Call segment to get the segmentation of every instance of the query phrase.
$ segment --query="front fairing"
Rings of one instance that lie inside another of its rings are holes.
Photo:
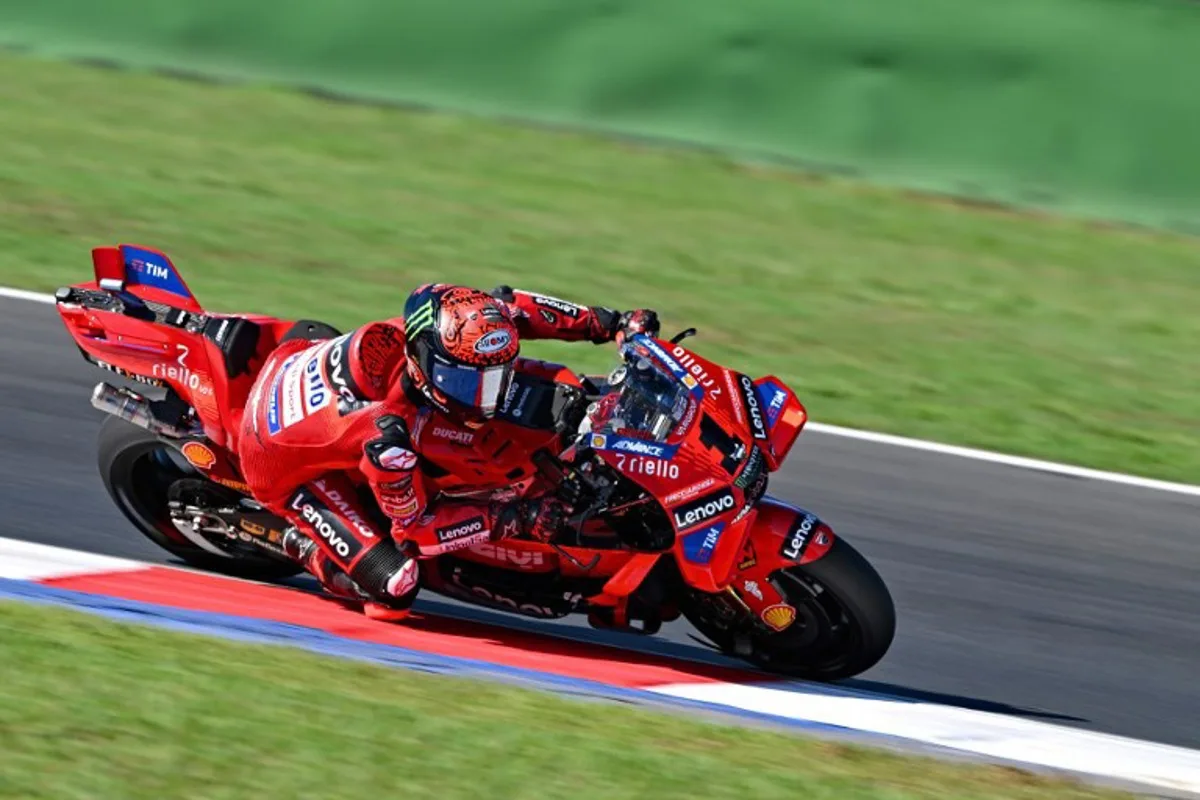
[[[685,581],[703,591],[720,591],[733,572],[755,512],[753,505],[765,489],[768,439],[756,439],[738,383],[740,376],[700,357],[680,346],[638,335],[623,348],[624,374],[592,408],[580,445],[591,450],[615,470],[653,495],[665,509],[677,536],[673,551]],[[629,414],[624,399],[632,394],[662,396],[661,416]],[[655,368],[650,392],[630,392],[624,385],[646,371],[635,369],[639,361],[649,360]],[[662,390],[664,375],[677,391]],[[635,416],[641,421],[639,425],[628,424]]]

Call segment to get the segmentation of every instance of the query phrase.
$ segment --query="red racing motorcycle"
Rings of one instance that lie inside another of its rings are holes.
[[[497,423],[482,435],[437,421],[422,447],[423,469],[444,497],[470,497],[513,488],[523,493],[553,492],[572,507],[569,523],[552,543],[514,539],[450,552],[421,561],[425,590],[513,613],[545,619],[585,613],[592,626],[651,634],[682,615],[720,650],[772,671],[817,680],[836,680],[861,673],[883,658],[895,635],[894,605],[885,584],[867,561],[815,514],[766,495],[770,475],[781,467],[808,419],[797,396],[775,376],[755,378],[713,363],[681,344],[691,329],[668,341],[637,335],[620,344],[620,364],[606,377],[579,375],[560,365],[521,359]],[[101,477],[114,502],[133,525],[161,546],[193,566],[260,580],[280,579],[298,571],[278,546],[286,523],[255,502],[239,472],[230,432],[237,430],[252,382],[269,354],[285,338],[331,339],[341,334],[323,323],[204,311],[166,255],[151,248],[125,245],[93,249],[94,280],[57,290],[57,309],[85,359],[123,379],[118,387],[103,381],[93,390],[92,405],[110,414],[101,428],[97,450]],[[388,526],[364,486],[362,496],[382,529]]]

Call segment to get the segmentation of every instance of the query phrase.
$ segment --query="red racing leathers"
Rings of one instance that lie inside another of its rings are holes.
[[[369,323],[336,339],[284,341],[271,355],[250,392],[240,436],[239,453],[242,471],[257,500],[293,525],[316,544],[324,558],[308,559],[307,567],[331,589],[331,577],[342,571],[369,597],[380,599],[405,595],[415,588],[415,569],[401,570],[408,561],[395,546],[409,542],[427,556],[500,538],[494,504],[475,502],[437,502],[420,467],[419,440],[412,432],[429,427],[421,416],[440,413],[427,407],[406,381],[403,318]],[[605,342],[613,340],[621,323],[617,312],[604,308],[576,306],[563,300],[499,287],[492,295],[508,310],[521,338]],[[362,474],[391,525],[390,536],[376,529],[358,497],[352,473]]]

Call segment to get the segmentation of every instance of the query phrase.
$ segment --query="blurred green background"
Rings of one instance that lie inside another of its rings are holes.
[[[1200,326],[1200,249],[1192,238],[961,204],[737,162],[729,157],[461,116],[336,103],[268,87],[217,85],[12,56],[0,56],[0,281],[43,290],[89,278],[88,248],[118,241],[138,241],[170,252],[201,300],[213,308],[323,317],[342,327],[399,313],[406,292],[423,280],[465,281],[486,288],[505,282],[592,303],[659,308],[669,332],[695,324],[700,352],[755,374],[775,373],[792,383],[817,420],[1186,481],[1200,481],[1200,414],[1195,365]],[[613,356],[606,348],[536,344],[526,350],[589,369],[607,369]]]
[[[1200,161],[1193,156],[1200,132],[1194,89],[1200,82],[1200,7],[1190,0],[854,0],[570,0],[259,0],[0,0],[0,42],[47,54],[310,87],[326,93],[668,139],[894,185],[1200,232]]]

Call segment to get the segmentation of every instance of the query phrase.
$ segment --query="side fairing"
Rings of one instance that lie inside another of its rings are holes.
[[[720,591],[735,568],[761,485],[744,473],[763,469],[762,447],[768,446],[765,416],[759,409],[761,420],[756,432],[746,393],[754,394],[753,381],[700,357],[685,348],[662,341],[639,339],[650,355],[663,364],[688,389],[689,405],[683,419],[662,443],[611,434],[592,434],[589,444],[610,466],[654,495],[664,507],[677,535],[673,551],[685,580],[704,591]]]

